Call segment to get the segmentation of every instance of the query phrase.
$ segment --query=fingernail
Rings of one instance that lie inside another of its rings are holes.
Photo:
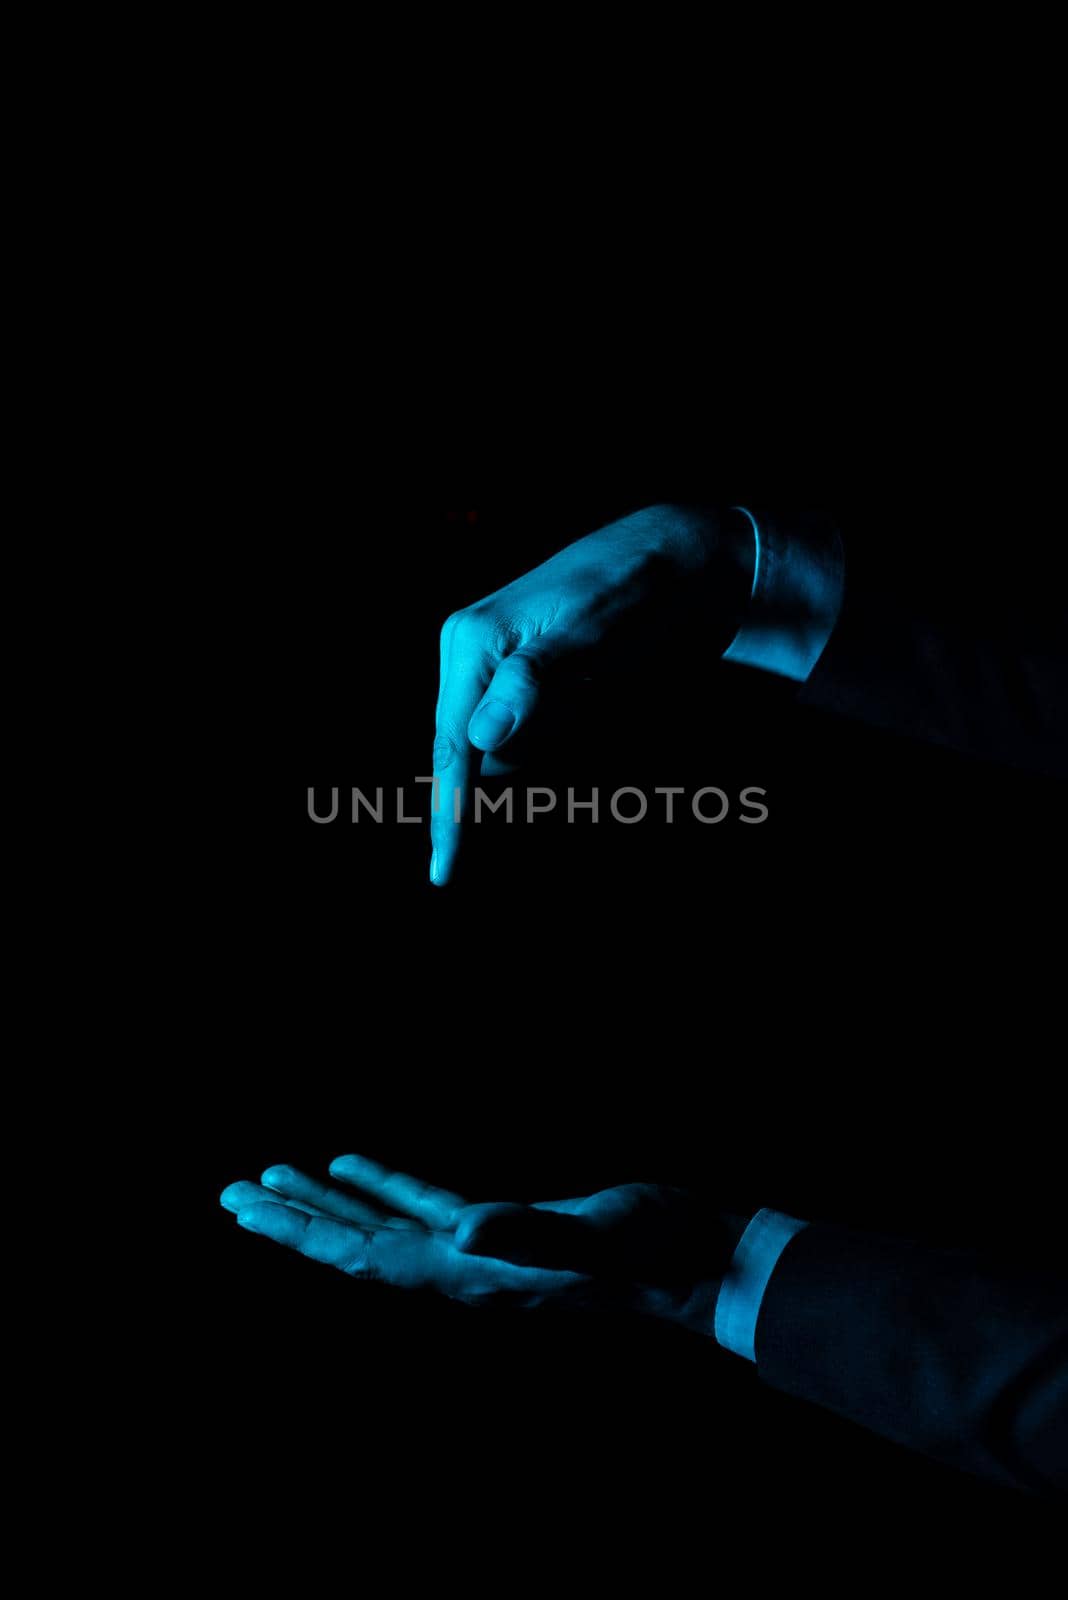
[[[436,851],[432,853],[430,867],[430,878],[432,882],[437,883],[437,856]]]
[[[478,709],[473,716],[468,731],[471,742],[482,749],[492,748],[503,741],[511,732],[517,719],[514,711],[502,702],[490,701]]]

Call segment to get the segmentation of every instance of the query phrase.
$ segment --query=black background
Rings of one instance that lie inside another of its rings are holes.
[[[618,785],[765,786],[771,815],[762,827],[659,824],[485,827],[473,841],[466,882],[444,893],[428,886],[425,829],[346,820],[347,790],[407,785],[409,811],[424,810],[442,620],[614,514],[662,499],[827,505],[885,561],[889,582],[951,588],[967,563],[1016,571],[1044,546],[1033,518],[1005,523],[1028,444],[974,404],[947,429],[942,404],[873,410],[839,371],[826,386],[746,392],[636,418],[590,405],[589,416],[486,427],[442,384],[415,425],[372,396],[347,435],[328,405],[241,430],[217,477],[239,514],[204,554],[212,634],[190,649],[200,714],[178,1006],[170,1026],[178,1090],[166,1115],[184,1137],[189,1262],[180,1304],[179,1430],[197,1445],[196,1507],[227,1506],[241,1486],[278,1475],[309,1525],[339,1501],[405,1565],[424,1528],[447,1540],[447,1568],[494,1543],[523,1548],[533,1573],[574,1533],[596,1564],[697,1549],[744,1533],[757,1510],[905,1533],[1038,1524],[1045,1507],[931,1464],[761,1386],[748,1365],[667,1327],[502,1316],[356,1284],[242,1233],[216,1202],[221,1186],[283,1160],[320,1173],[332,1155],[354,1148],[474,1197],[544,1198],[638,1178],[701,1186],[736,1210],[759,1206],[934,1236],[1051,1249],[1058,1136],[1049,1113],[1059,987],[1052,935],[1062,796],[1050,779],[985,764],[798,708],[786,686],[722,666],[681,641],[619,689],[603,685],[552,754],[534,752],[530,782]],[[341,787],[341,817],[327,828],[308,821],[307,787]]]

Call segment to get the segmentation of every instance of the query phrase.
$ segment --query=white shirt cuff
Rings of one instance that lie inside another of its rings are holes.
[[[841,608],[844,586],[844,559],[840,536],[828,519],[819,514],[779,514],[742,507],[734,507],[750,522],[755,546],[754,576],[749,610],[729,648],[724,652],[724,659],[756,667],[802,682],[807,680],[832,633]]]
[[[762,1209],[753,1217],[740,1238],[717,1297],[714,1320],[714,1336],[721,1346],[751,1361],[756,1362],[755,1335],[760,1308],[771,1275],[785,1247],[798,1231],[807,1226],[806,1222],[769,1209]]]

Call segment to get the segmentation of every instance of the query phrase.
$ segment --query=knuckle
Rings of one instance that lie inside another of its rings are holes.
[[[442,773],[451,765],[455,758],[457,751],[457,746],[455,738],[446,733],[438,733],[434,740],[433,751],[433,769],[435,773]]]
[[[522,645],[525,639],[531,636],[535,630],[534,625],[525,618],[515,615],[505,615],[494,620],[492,636],[492,645],[495,654],[501,657],[509,656]]]
[[[485,628],[484,619],[479,606],[472,606],[456,610],[446,618],[441,630],[441,639],[443,644],[450,644],[457,641],[466,642],[481,638]]]
[[[347,1275],[362,1281],[377,1281],[381,1275],[375,1260],[372,1246],[373,1238],[365,1229],[353,1229],[359,1237],[340,1265],[342,1271]]]

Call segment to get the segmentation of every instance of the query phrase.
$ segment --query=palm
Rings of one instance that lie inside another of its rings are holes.
[[[624,1185],[584,1197],[519,1205],[507,1203],[479,1204],[352,1154],[331,1162],[330,1173],[341,1184],[326,1184],[288,1167],[268,1167],[259,1184],[241,1180],[225,1189],[220,1199],[242,1226],[353,1276],[411,1289],[432,1289],[469,1304],[549,1305],[642,1311],[699,1326],[703,1321],[715,1266],[707,1215],[679,1190],[644,1184]]]

